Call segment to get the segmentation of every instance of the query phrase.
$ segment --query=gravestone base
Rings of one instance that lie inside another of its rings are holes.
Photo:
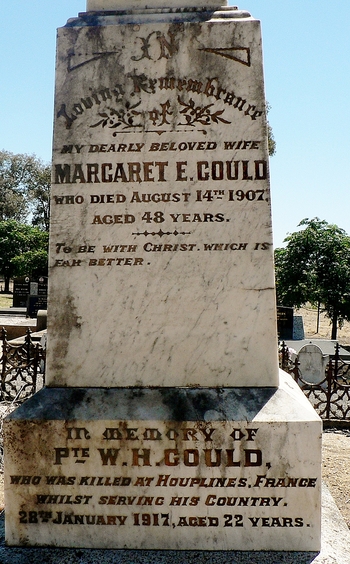
[[[5,419],[5,464],[6,539],[7,545],[101,548],[178,550],[315,551],[320,550],[321,477],[321,443],[322,423],[303,394],[289,376],[281,371],[279,388],[152,388],[66,388],[45,388]]]

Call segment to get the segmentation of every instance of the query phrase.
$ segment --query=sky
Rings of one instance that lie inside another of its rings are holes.
[[[350,11],[350,0],[241,0],[234,2],[229,3],[247,11],[262,22],[266,97],[271,107],[269,118],[277,145],[277,153],[270,161],[274,242],[275,247],[281,247],[287,234],[297,230],[301,219],[317,217],[336,224],[350,234],[350,154],[350,35],[349,31]],[[51,161],[56,28],[64,25],[68,19],[86,10],[86,0],[12,0],[3,3],[0,39],[0,148],[14,153],[34,154],[45,162]]]

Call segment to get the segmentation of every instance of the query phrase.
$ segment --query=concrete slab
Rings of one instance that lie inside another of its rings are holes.
[[[0,316],[6,316],[10,317],[17,316],[24,316],[25,318],[26,314],[27,308],[23,307],[25,308],[17,307],[19,308],[13,307],[9,307],[11,308],[4,308],[0,309]]]
[[[0,309],[0,329],[5,328],[7,335],[7,339],[10,340],[16,339],[25,336],[28,328],[33,332],[36,328],[37,324],[36,319],[26,318],[26,308],[12,308],[10,309]]]
[[[28,318],[24,315],[14,315],[16,316],[6,315],[0,314],[0,326],[32,326],[36,327],[36,320],[31,318]]]
[[[10,548],[5,546],[4,535],[4,513],[0,517],[0,564],[42,564],[43,562],[53,564],[104,564],[167,564],[291,564],[349,564],[350,533],[327,487],[323,485],[322,548],[320,553],[312,552],[263,552],[209,551],[151,551],[117,550],[67,549],[37,548]]]

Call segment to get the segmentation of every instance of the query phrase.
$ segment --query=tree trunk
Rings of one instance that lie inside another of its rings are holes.
[[[9,289],[10,281],[10,277],[5,275],[4,275],[4,293],[10,293],[10,287]]]
[[[335,313],[332,318],[332,329],[331,340],[336,340],[337,338],[337,333],[338,319],[338,315],[339,314]]]
[[[318,301],[317,316],[317,324],[316,331],[317,335],[319,333],[320,317],[320,311],[321,305],[320,301]]]

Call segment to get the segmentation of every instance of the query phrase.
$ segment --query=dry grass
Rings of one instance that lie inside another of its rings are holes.
[[[327,433],[323,433],[323,463],[322,470],[323,478],[330,490],[339,509],[349,528],[350,528],[350,436],[344,434],[340,432],[336,433]]]
[[[303,317],[305,336],[307,338],[331,339],[331,320],[326,317],[325,312],[321,313],[318,333],[316,332],[317,326],[317,310],[310,307],[304,307],[294,311],[294,315],[300,315]],[[338,330],[337,339],[341,345],[350,345],[350,322],[345,322],[342,328]]]
[[[0,294],[0,309],[5,308],[7,309],[8,308],[12,307],[13,299],[11,294]]]
[[[350,437],[348,433],[327,433],[323,433],[323,466],[322,468],[323,478],[330,490],[349,528],[350,528]],[[304,324],[305,338],[320,339],[331,339],[331,326],[330,321],[323,312],[321,315],[318,333],[316,332],[317,324],[317,310],[310,307],[305,307],[294,311],[294,315],[302,315]],[[342,345],[350,345],[350,322],[345,322],[342,328],[338,329],[337,340]]]

